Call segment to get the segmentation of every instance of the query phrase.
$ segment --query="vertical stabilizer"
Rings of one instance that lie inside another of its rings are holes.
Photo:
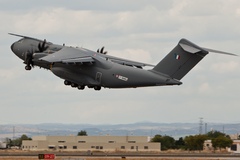
[[[161,61],[153,68],[153,70],[162,73],[166,74],[175,79],[181,80],[200,60],[208,54],[208,50],[202,48],[185,39],[181,39],[176,47]]]

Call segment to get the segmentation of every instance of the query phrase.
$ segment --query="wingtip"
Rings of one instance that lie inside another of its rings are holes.
[[[7,33],[10,35],[14,35],[14,33],[9,33],[11,32]]]
[[[25,37],[25,36],[13,33],[7,33],[10,35],[20,37]]]

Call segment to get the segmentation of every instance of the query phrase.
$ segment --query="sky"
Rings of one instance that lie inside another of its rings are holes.
[[[179,86],[151,87],[132,89],[104,89],[97,91],[86,88],[83,92],[64,85],[63,80],[57,77],[47,70],[36,68],[26,72],[24,63],[10,51],[10,45],[20,38],[8,35],[9,32],[47,40],[56,44],[63,44],[87,48],[95,51],[104,45],[110,55],[156,65],[162,59],[175,47],[181,38],[186,38],[200,46],[224,51],[240,55],[240,1],[236,0],[133,0],[103,0],[99,1],[93,0],[50,0],[35,1],[29,0],[0,0],[0,52],[1,56],[0,71],[0,124],[25,124],[54,123],[77,124],[81,123],[94,124],[122,124],[148,121],[148,122],[171,123],[181,122],[194,123],[198,122],[201,116],[205,122],[240,123],[240,57],[230,56],[212,53],[209,54],[181,80],[183,84]]]

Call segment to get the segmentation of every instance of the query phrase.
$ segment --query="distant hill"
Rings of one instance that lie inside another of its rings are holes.
[[[138,123],[126,124],[113,124],[115,125],[107,124],[98,125],[88,124],[66,124],[56,123],[34,124],[14,124],[0,125],[0,138],[2,139],[7,137],[10,138],[15,138],[25,134],[29,136],[42,135],[76,135],[81,130],[86,130],[89,135],[117,135],[121,136],[130,135],[153,136],[157,134],[168,135],[176,138],[183,137],[187,135],[192,135],[199,134],[199,123],[163,123],[141,122]],[[237,134],[240,130],[240,124],[234,124],[212,123],[207,123],[207,132],[211,130],[217,130],[223,132],[223,131],[227,134]],[[205,126],[202,126],[202,133],[205,133]]]

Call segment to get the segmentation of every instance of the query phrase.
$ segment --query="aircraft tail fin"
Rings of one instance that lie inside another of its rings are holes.
[[[179,80],[181,80],[196,64],[200,61],[210,52],[221,53],[221,54],[236,55],[234,54],[229,53],[215,50],[211,49],[205,48],[200,47],[193,43],[185,39],[181,39],[176,47],[161,61],[153,68],[153,71],[155,71],[168,75],[173,78]]]

